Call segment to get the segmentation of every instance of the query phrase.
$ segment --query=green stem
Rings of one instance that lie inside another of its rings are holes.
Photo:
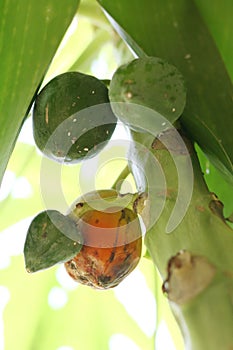
[[[231,331],[233,322],[232,318],[232,297],[229,292],[232,288],[232,281],[230,284],[223,274],[217,273],[210,285],[196,297],[183,305],[171,304],[172,309],[181,326],[187,348],[189,349],[191,343],[191,349],[199,350],[206,349],[216,349],[229,350],[232,346],[232,331]]]
[[[129,170],[128,164],[122,171],[117,178],[111,188],[115,190],[119,191],[122,185],[122,184],[127,177],[128,177],[130,173],[130,168]]]

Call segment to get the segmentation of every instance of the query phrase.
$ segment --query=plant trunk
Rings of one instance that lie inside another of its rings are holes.
[[[233,261],[232,257],[233,245],[233,231],[227,224],[223,216],[223,205],[214,194],[209,192],[204,180],[193,145],[186,137],[182,137],[186,144],[187,152],[181,151],[173,129],[163,132],[155,141],[152,135],[135,132],[130,132],[135,143],[131,150],[130,158],[132,162],[132,169],[139,191],[146,191],[153,196],[153,201],[149,201],[149,219],[157,211],[159,204],[163,209],[157,221],[150,227],[146,234],[145,243],[152,259],[159,271],[164,281],[163,290],[167,295],[174,313],[183,333],[187,349],[198,350],[228,350],[233,349],[233,339],[232,335],[233,323]],[[182,197],[193,184],[193,189],[191,199],[185,215],[180,218],[180,222],[170,233],[166,233],[168,222],[179,194],[180,204],[182,208]],[[181,192],[180,194],[176,164],[177,160],[185,167],[190,159],[193,170],[193,180],[188,178],[180,184]],[[158,167],[149,160],[150,151],[158,161],[166,178],[166,193],[158,180]],[[139,143],[144,145],[148,152],[139,152],[135,145]],[[163,200],[165,196],[165,203],[163,207]],[[143,169],[143,173],[139,169]]]

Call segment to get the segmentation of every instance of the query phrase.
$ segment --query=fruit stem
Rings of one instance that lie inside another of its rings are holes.
[[[119,191],[120,191],[122,185],[124,181],[130,174],[131,173],[129,168],[128,165],[122,170],[122,171],[117,178],[113,184],[111,188],[116,190]]]

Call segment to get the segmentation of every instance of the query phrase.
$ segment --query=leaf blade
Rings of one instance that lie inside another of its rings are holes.
[[[69,218],[64,216],[56,210],[48,210],[37,215],[32,222],[28,230],[26,241],[25,240],[24,253],[27,272],[35,272],[52,266],[58,263],[64,262],[69,260],[73,257],[78,254],[82,246],[81,241],[82,241],[81,236],[76,228],[75,223]],[[78,237],[75,241],[67,237]]]
[[[8,0],[0,2],[0,57],[1,55],[0,66],[1,75],[0,82],[0,123],[1,127],[0,132],[1,141],[0,150],[1,157],[0,174],[0,180],[3,175],[23,120],[27,113],[33,97],[37,90],[61,40],[79,4],[79,0],[72,0],[68,3],[62,0],[57,7],[56,0],[41,1],[36,3],[12,0]]]

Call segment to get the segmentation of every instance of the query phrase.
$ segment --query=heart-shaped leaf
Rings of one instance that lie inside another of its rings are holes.
[[[64,262],[69,260],[79,252],[82,246],[82,240],[74,221],[55,210],[48,210],[37,215],[32,222],[28,230],[24,248],[24,253],[27,272],[35,272],[52,266],[58,263]],[[67,237],[76,237],[75,241]]]

